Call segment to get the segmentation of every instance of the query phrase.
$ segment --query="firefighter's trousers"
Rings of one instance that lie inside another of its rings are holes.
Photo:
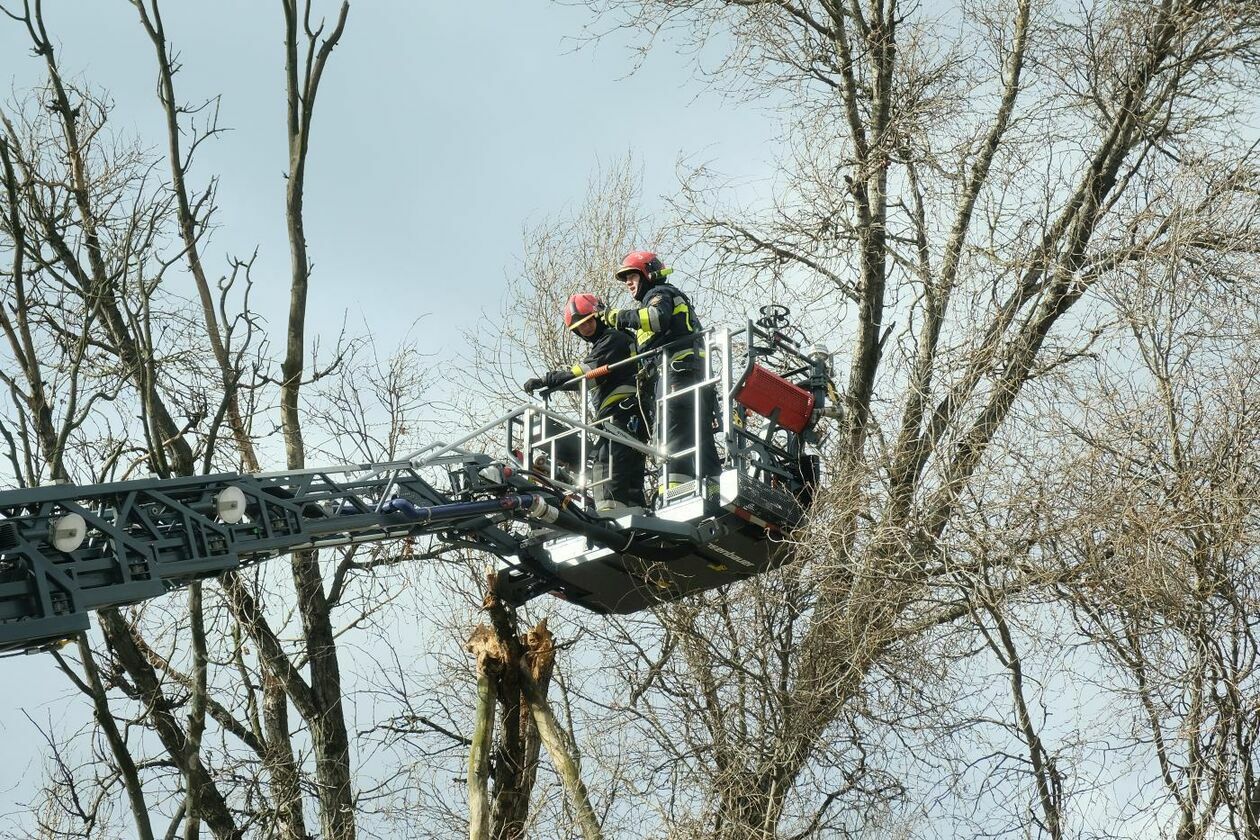
[[[636,449],[601,437],[594,448],[592,474],[595,485],[592,491],[598,511],[620,506],[646,507],[644,492],[645,454]],[[623,398],[600,412],[599,419],[641,442],[648,440],[648,427],[639,408],[638,398],[632,395]]]

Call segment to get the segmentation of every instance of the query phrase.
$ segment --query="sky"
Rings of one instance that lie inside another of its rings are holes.
[[[307,234],[314,267],[309,311],[315,329],[336,330],[343,316],[390,339],[424,313],[437,346],[450,344],[445,331],[468,326],[483,306],[496,302],[522,254],[522,227],[578,203],[593,170],[633,154],[645,172],[645,196],[655,197],[672,190],[678,157],[698,154],[730,173],[762,171],[773,128],[765,114],[714,95],[694,78],[690,58],[660,48],[635,74],[636,57],[623,33],[594,46],[579,44],[590,14],[584,9],[541,2],[437,3],[367,0],[352,4],[346,31],[329,64],[318,95],[306,193]],[[207,258],[260,251],[255,273],[262,287],[258,305],[274,326],[286,317],[289,262],[283,212],[285,150],[282,21],[279,3],[223,0],[213,3],[168,3],[163,21],[185,67],[175,78],[180,99],[195,102],[222,93],[221,122],[232,131],[205,149],[194,176],[220,175],[218,230]],[[116,103],[115,122],[160,150],[163,137],[153,78],[153,53],[128,2],[46,2],[64,69],[108,90]],[[0,26],[0,78],[20,91],[37,80],[42,62],[30,56],[19,26]],[[320,3],[331,23],[336,5]]]
[[[754,178],[768,174],[774,126],[767,113],[718,97],[694,77],[691,58],[658,48],[638,70],[629,38],[616,34],[595,45],[578,45],[590,15],[582,8],[539,2],[420,3],[401,0],[355,0],[344,36],[329,62],[317,100],[306,192],[306,228],[313,262],[307,337],[332,342],[345,319],[352,333],[373,332],[389,349],[424,315],[415,337],[421,350],[445,356],[477,324],[481,310],[494,311],[522,255],[522,228],[579,204],[592,172],[632,154],[644,171],[644,196],[657,197],[673,189],[678,158],[697,155],[728,174]],[[218,0],[212,3],[166,3],[165,28],[184,66],[175,79],[180,100],[194,102],[221,94],[220,124],[232,130],[204,148],[192,175],[195,185],[220,176],[218,228],[204,256],[215,274],[222,272],[225,254],[247,256],[257,247],[255,305],[269,321],[272,346],[282,345],[288,298],[289,259],[283,212],[286,153],[281,6],[256,0]],[[165,141],[155,88],[153,52],[126,0],[48,0],[45,11],[64,73],[108,92],[115,105],[113,125],[160,153]],[[89,712],[45,654],[0,661],[5,689],[0,704],[0,738],[10,759],[0,766],[0,825],[32,791],[39,773],[43,744],[26,716],[72,728],[86,723]],[[23,28],[0,17],[0,96],[7,105],[41,80],[42,62],[31,55]],[[338,5],[318,3],[331,22]]]

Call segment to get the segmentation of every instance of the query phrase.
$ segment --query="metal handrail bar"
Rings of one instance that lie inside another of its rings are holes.
[[[498,426],[508,421],[520,411],[519,407],[489,422],[451,443],[435,442],[423,447],[407,457],[407,462],[413,467],[421,467],[431,465],[436,457],[456,450],[464,444],[484,434]],[[429,450],[433,450],[432,454],[422,458]]]
[[[432,465],[435,458],[455,450],[472,440],[483,435],[497,427],[507,423],[531,409],[539,415],[571,425],[575,425],[571,418],[551,410],[538,403],[524,403],[473,431],[450,443],[435,443],[421,449],[407,459],[406,463],[414,468]],[[599,436],[627,443],[649,455],[656,457],[663,457],[664,453],[635,440],[613,435],[585,424],[580,424],[582,428]],[[429,450],[434,450],[426,455]]]
[[[716,330],[711,327],[657,347],[645,353],[635,353],[624,359],[601,368],[605,372],[613,370],[632,363],[638,362],[655,355],[660,354],[667,350],[674,349],[695,343]],[[559,385],[541,391],[544,397],[561,390],[574,383],[587,381],[588,376],[584,374],[572,378]]]
[[[523,412],[527,408],[531,409],[539,415],[567,424],[572,427],[573,431],[580,429],[595,435],[618,443],[627,445],[655,458],[665,457],[666,453],[632,438],[617,432],[600,429],[593,425],[576,423],[570,418],[546,408],[538,404],[528,404],[518,409]]]
[[[547,408],[540,407],[536,405],[532,407],[537,412],[557,421],[570,424],[575,430],[579,428],[596,436],[631,447],[655,458],[665,457],[665,452],[640,442],[634,438],[618,432],[600,428],[596,428],[595,424],[587,423],[577,424],[570,419]]]

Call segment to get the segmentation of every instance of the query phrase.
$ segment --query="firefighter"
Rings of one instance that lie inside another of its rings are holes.
[[[595,294],[581,293],[570,297],[564,308],[564,321],[567,329],[575,333],[590,345],[590,353],[584,361],[566,370],[556,370],[524,382],[523,389],[531,394],[540,388],[557,388],[592,371],[630,358],[633,353],[633,342],[625,333],[609,328],[599,317],[605,307]],[[627,507],[646,507],[644,491],[645,454],[636,449],[600,436],[593,450],[593,491],[597,511],[611,513]],[[610,425],[641,442],[648,441],[648,429],[637,398],[636,383],[637,364],[631,362],[591,378],[590,389],[597,425]],[[576,390],[579,382],[573,381],[565,389]]]
[[[664,280],[672,271],[651,251],[636,251],[627,255],[614,274],[626,287],[637,305],[633,308],[606,310],[602,316],[604,323],[616,329],[635,333],[638,355],[644,356],[666,345],[671,345],[660,362],[667,365],[664,443],[672,454],[695,448],[695,434],[698,422],[700,434],[698,459],[700,477],[714,477],[720,468],[712,431],[714,412],[714,390],[710,384],[673,399],[668,396],[693,386],[707,377],[707,367],[701,336],[702,326],[686,294]],[[667,473],[667,487],[675,487],[697,477],[697,452],[670,457]],[[654,360],[645,359],[644,364],[652,379],[658,378],[652,370]],[[679,341],[695,335],[695,342]],[[646,392],[655,392],[654,383]]]

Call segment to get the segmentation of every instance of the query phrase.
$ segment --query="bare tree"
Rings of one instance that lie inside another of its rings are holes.
[[[5,168],[15,278],[26,279],[25,261],[38,258],[36,276],[79,296],[84,314],[102,325],[107,339],[95,341],[91,321],[85,322],[72,374],[89,351],[117,359],[106,376],[134,388],[140,402],[144,442],[138,448],[151,471],[165,475],[190,473],[213,464],[220,425],[226,421],[237,457],[249,469],[258,469],[258,458],[240,395],[251,365],[256,375],[260,363],[249,355],[256,324],[245,293],[243,314],[227,309],[234,282],[242,276],[248,288],[250,261],[235,261],[214,294],[199,252],[214,209],[214,183],[194,197],[187,176],[196,147],[219,131],[212,111],[202,129],[182,122],[205,111],[178,103],[172,80],[179,66],[166,40],[158,5],[135,4],[158,57],[159,96],[167,117],[169,182],[148,181],[152,166],[138,156],[115,162],[99,160],[106,138],[104,107],[65,84],[39,5],[4,10],[25,27],[48,72],[50,110],[57,132],[44,135],[59,154],[45,162],[69,161],[66,172],[34,172],[40,161],[14,153],[20,127],[6,121]],[[231,631],[232,646],[209,642],[202,586],[190,589],[188,614],[173,626],[188,628],[186,655],[160,655],[161,642],[146,641],[138,619],[107,610],[100,616],[117,670],[110,679],[92,680],[91,649],[81,645],[85,677],[76,683],[91,695],[107,731],[112,725],[106,693],[116,689],[143,704],[150,724],[184,779],[184,834],[192,838],[204,821],[216,836],[235,836],[241,831],[208,767],[205,736],[209,717],[247,749],[246,761],[263,762],[271,781],[273,806],[246,808],[245,826],[258,819],[285,837],[305,837],[300,776],[287,709],[290,698],[314,734],[317,797],[328,836],[353,836],[356,810],[330,614],[336,602],[328,599],[312,556],[295,566],[310,640],[298,659],[313,669],[309,685],[299,674],[263,611],[258,585],[230,576],[225,582],[232,608],[267,660],[260,678],[251,678],[239,630]],[[307,7],[285,6],[293,122],[289,213],[295,236],[295,301],[305,302],[307,260],[301,234],[301,192],[315,94],[323,67],[345,24],[346,6],[317,56],[314,45],[322,36]],[[39,388],[46,380],[34,364],[25,365],[26,393],[16,379],[12,383],[22,411],[43,411],[38,444],[14,441],[10,457],[19,472],[36,481],[41,457],[53,465],[54,478],[64,476],[65,437],[87,416],[92,401],[116,396],[107,390],[92,396],[86,409],[73,398],[60,442]],[[193,311],[163,291],[165,271],[181,261],[188,267],[201,307]],[[218,679],[239,671],[246,702],[224,705],[210,696],[210,665],[219,662]],[[36,360],[27,314],[42,312],[39,304],[21,306],[22,317],[8,331],[17,358]],[[302,368],[304,306],[295,305],[290,332],[298,341],[285,366]],[[176,229],[184,247],[173,260],[158,256],[155,245],[168,224]],[[200,347],[179,346],[179,336],[199,336],[210,345],[213,372],[193,365]],[[151,834],[135,770],[121,775],[133,784],[133,809],[144,836]],[[131,215],[119,217],[110,189],[133,191],[143,200]],[[312,47],[304,81],[298,84],[298,14]],[[75,309],[62,305],[46,319],[55,329],[73,335]],[[346,560],[333,584],[339,598],[352,561]],[[300,428],[286,421],[286,429],[301,459]],[[281,389],[295,400],[301,377],[289,377]],[[126,770],[128,745],[115,742],[115,760]],[[186,126],[194,139],[187,150],[180,145]],[[187,721],[178,720],[172,710],[187,707]],[[76,344],[60,341],[73,354]]]
[[[100,101],[63,84],[54,57],[46,52],[50,83],[45,89],[54,104],[49,118],[21,124],[5,115],[5,183],[10,209],[8,230],[15,258],[12,279],[16,305],[4,322],[25,383],[25,407],[38,419],[35,446],[23,439],[25,469],[15,470],[18,478],[34,483],[45,475],[33,466],[39,459],[48,465],[50,479],[68,479],[67,458],[73,435],[81,432],[98,400],[113,401],[128,384],[141,394],[146,418],[156,420],[149,430],[165,428],[171,415],[159,405],[157,365],[148,365],[145,376],[126,366],[152,356],[152,348],[128,329],[136,312],[151,312],[153,286],[141,282],[139,291],[128,285],[130,269],[145,266],[163,221],[164,204],[147,187],[138,159],[124,150],[116,160],[92,158],[94,147],[75,145],[101,129],[108,111]],[[151,836],[148,811],[134,762],[104,697],[105,690],[90,648],[80,643],[84,676],[71,678],[93,701],[96,715],[127,790],[139,835]],[[54,404],[43,370],[44,364],[56,364],[59,354],[66,354],[60,383],[69,397],[59,431],[53,426]],[[24,20],[37,42],[47,46],[42,20],[27,14]],[[118,208],[120,215],[102,215],[99,207]],[[111,340],[122,334],[128,339],[122,349]],[[24,388],[11,378],[15,395]],[[185,768],[195,776],[195,758]],[[95,337],[103,329],[110,341]],[[219,824],[226,830],[230,817]]]
[[[974,590],[980,552],[964,537],[1011,466],[1004,436],[1017,433],[1020,402],[1041,378],[1094,352],[1094,343],[1113,323],[1084,311],[1138,266],[1169,258],[1210,263],[1249,248],[1255,232],[1252,214],[1238,212],[1255,158],[1233,135],[1256,64],[1260,17],[1230,2],[1094,3],[1075,11],[1016,2],[983,8],[961,7],[957,38],[914,3],[664,2],[590,3],[606,19],[631,30],[731,50],[715,77],[751,94],[771,93],[783,107],[791,144],[775,206],[759,213],[725,210],[704,172],[691,179],[676,203],[685,225],[710,249],[706,275],[726,290],[773,283],[813,307],[812,319],[824,331],[849,342],[845,426],[829,446],[830,477],[800,552],[813,583],[780,678],[750,699],[707,675],[745,660],[734,643],[754,615],[741,611],[727,629],[679,627],[693,641],[650,645],[642,653],[647,674],[662,672],[658,657],[686,665],[684,701],[698,709],[742,710],[773,697],[785,726],[757,732],[756,747],[721,760],[723,743],[744,744],[743,713],[728,713],[692,742],[690,753],[714,756],[703,770],[721,804],[707,823],[713,837],[778,837],[797,786],[831,761],[824,752],[865,697],[872,676],[933,628],[967,619],[968,608],[944,592]],[[1050,835],[1062,831],[1052,774],[1034,729],[1024,726],[1043,825]],[[1003,594],[1047,583],[1016,563],[1008,554],[994,579]],[[994,639],[1012,674],[1019,654],[1003,641],[1000,626]]]
[[[1083,570],[1063,591],[1082,633],[1104,662],[1125,720],[1138,734],[1125,746],[1149,792],[1135,806],[1137,817],[1170,837],[1256,836],[1254,719],[1244,710],[1256,680],[1255,622],[1245,604],[1254,599],[1254,540],[1256,492],[1254,337],[1257,324],[1254,273],[1248,261],[1228,256],[1187,264],[1175,259],[1145,265],[1111,299],[1136,351],[1127,369],[1106,365],[1068,417],[1077,478],[1084,489],[1075,505],[1066,508],[1047,546],[1062,560]],[[1245,214],[1211,230],[1214,236],[1236,236],[1252,210],[1234,205]],[[1236,240],[1248,252],[1255,241]]]
[[[572,293],[594,292],[610,303],[623,291],[612,276],[612,269],[626,253],[649,241],[667,248],[666,235],[645,205],[635,161],[629,156],[606,167],[599,167],[590,177],[580,204],[523,230],[524,258],[521,265],[507,268],[506,288],[498,311],[491,316],[502,329],[478,332],[469,343],[473,355],[463,362],[484,373],[483,386],[473,394],[494,406],[491,411],[521,398],[520,384],[530,371],[542,371],[568,365],[580,349],[563,330],[563,305]],[[487,409],[477,406],[478,417]]]
[[[291,565],[296,601],[273,575],[232,576],[173,601],[100,616],[109,647],[61,655],[67,674],[94,705],[102,754],[83,762],[57,742],[47,801],[62,833],[99,830],[110,804],[82,792],[124,790],[139,835],[162,833],[149,814],[174,815],[167,834],[301,838],[317,808],[322,835],[353,838],[371,801],[425,805],[433,832],[465,830],[463,792],[470,792],[471,837],[570,833],[756,840],[890,833],[957,823],[983,834],[1125,833],[1125,825],[1087,826],[1088,767],[1117,752],[1156,768],[1157,790],[1120,817],[1178,837],[1260,837],[1254,713],[1254,326],[1257,154],[1240,138],[1260,56],[1260,10],[1226,0],[1101,0],[1078,7],[964,4],[953,19],[897,1],[596,2],[606,21],[728,52],[713,80],[782,106],[787,145],[770,205],[730,207],[713,173],[692,172],[675,199],[669,236],[656,232],[629,163],[596,182],[578,213],[532,230],[524,270],[510,278],[504,337],[469,362],[496,372],[482,399],[514,396],[522,359],[549,368],[573,356],[556,324],[561,301],[574,290],[617,295],[607,271],[632,246],[683,254],[719,310],[745,310],[769,290],[847,357],[844,422],[824,440],[827,475],[789,568],[631,620],[594,622],[543,606],[500,620],[480,673],[459,653],[481,599],[482,559],[425,570],[449,585],[450,599],[419,611],[449,631],[435,677],[402,661],[376,671],[383,712],[353,737],[338,649],[351,628],[380,633],[425,547],[343,554],[324,570],[306,554]],[[108,157],[103,103],[64,81],[38,7],[7,10],[27,29],[50,82],[28,109],[7,109],[1,148],[5,313],[6,459],[21,481],[206,470],[216,463],[258,465],[253,417],[276,394],[288,464],[299,468],[316,451],[363,457],[404,452],[424,384],[414,349],[381,361],[367,344],[341,342],[323,367],[307,345],[305,315],[310,266],[301,210],[318,83],[347,18],[318,26],[310,4],[285,3],[290,166],[287,187],[292,296],[280,376],[269,380],[247,301],[250,261],[229,262],[216,290],[203,256],[216,183],[193,187],[188,155],[218,130],[213,107],[181,105],[173,84],[179,67],[156,2],[133,3],[156,53],[169,177],[139,152]],[[527,675],[517,621],[541,615],[572,645],[572,654]],[[356,752],[372,743],[418,749],[415,773],[375,785],[356,773]],[[1064,725],[1056,701],[1082,683],[1121,705],[1119,716]],[[1054,659],[1068,645],[1089,661],[1077,670]],[[84,465],[89,445],[110,453],[99,470]],[[170,290],[174,272],[192,278],[188,299]],[[557,758],[542,762],[545,735]]]

